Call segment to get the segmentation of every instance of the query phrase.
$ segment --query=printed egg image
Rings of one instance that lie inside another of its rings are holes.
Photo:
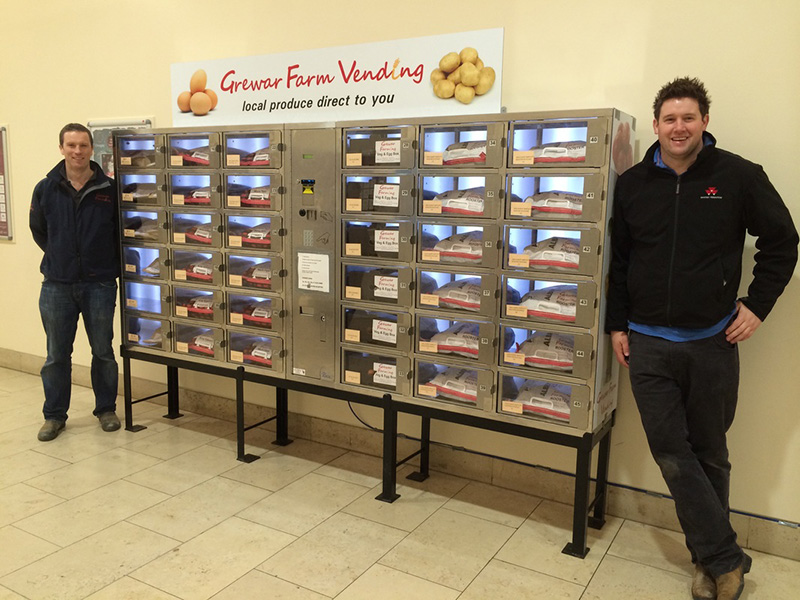
[[[206,72],[202,69],[198,69],[192,75],[189,82],[189,90],[181,92],[176,99],[177,106],[182,113],[192,112],[196,116],[205,116],[217,106],[218,102],[218,97],[215,91],[207,87],[208,79]]]
[[[204,92],[207,96],[208,95],[211,100],[211,110],[213,110],[216,106],[218,102],[218,98],[216,94],[213,90],[209,89],[205,89]]]
[[[185,91],[178,95],[177,104],[181,112],[188,112],[191,110],[190,105],[190,99],[192,95],[190,91]]]
[[[197,116],[202,116],[207,114],[212,109],[212,99],[204,92],[198,92],[191,95],[190,104],[191,111]]]
[[[199,68],[192,76],[190,80],[190,92],[193,94],[200,92],[202,92],[206,89],[207,81],[207,76],[205,71]]]

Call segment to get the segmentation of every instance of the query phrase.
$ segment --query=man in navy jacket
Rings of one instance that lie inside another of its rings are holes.
[[[704,85],[696,79],[680,78],[662,87],[654,103],[654,131],[659,140],[648,150],[643,161],[626,171],[617,182],[612,230],[612,252],[606,322],[617,361],[629,368],[632,388],[652,454],[670,490],[695,568],[692,590],[693,599],[735,600],[740,597],[751,560],[736,543],[736,534],[730,524],[728,498],[730,477],[726,433],[733,421],[737,400],[739,374],[738,343],[748,339],[765,319],[792,276],[797,259],[798,236],[788,210],[760,166],[716,147],[716,140],[707,132],[709,99]],[[757,238],[753,277],[745,297],[737,298],[742,271],[742,257],[746,231]]]
[[[47,339],[47,359],[41,371],[45,397],[43,413],[45,421],[38,434],[40,441],[53,441],[64,428],[71,399],[71,357],[79,315],[83,316],[84,325],[92,352],[91,377],[95,398],[95,414],[104,431],[116,431],[121,425],[115,413],[118,375],[118,369],[112,346],[114,313],[117,295],[116,279],[119,273],[118,211],[116,185],[91,158],[93,146],[91,132],[82,125],[71,122],[60,131],[59,148],[64,157],[34,189],[30,211],[30,226],[35,242],[45,252],[40,268],[44,278],[38,303]]]

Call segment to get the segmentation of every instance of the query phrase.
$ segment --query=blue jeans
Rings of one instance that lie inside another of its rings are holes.
[[[100,282],[59,283],[45,280],[42,285],[39,302],[40,313],[47,338],[47,359],[41,370],[45,399],[43,411],[46,420],[66,421],[71,397],[72,353],[79,315],[82,315],[87,336],[92,350],[91,377],[95,400],[94,415],[115,411],[118,379],[118,368],[112,347],[114,314],[117,296],[116,281]]]
[[[703,565],[716,577],[737,568],[745,558],[729,520],[729,488],[731,467],[728,458],[726,434],[733,421],[738,398],[739,362],[737,346],[726,342],[724,331],[707,339],[685,342],[675,342],[634,332],[630,334],[630,373],[632,388],[652,454],[674,499],[676,509],[693,561]]]

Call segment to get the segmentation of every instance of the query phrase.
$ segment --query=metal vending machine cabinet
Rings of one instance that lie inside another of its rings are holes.
[[[606,280],[610,261],[609,222],[616,179],[632,162],[636,120],[614,108],[385,121],[122,132],[115,135],[116,167],[121,203],[123,273],[121,291],[124,366],[133,358],[236,377],[239,451],[243,456],[243,382],[247,379],[276,386],[278,414],[287,412],[289,388],[377,406],[384,410],[384,500],[394,499],[397,413],[422,416],[420,477],[426,477],[431,418],[574,447],[577,451],[574,535],[565,552],[584,557],[588,510],[601,526],[610,436],[619,372],[604,327]],[[591,451],[600,443],[594,501],[589,502]],[[171,389],[177,406],[177,374],[168,374]],[[126,384],[126,422],[130,422],[130,385]],[[288,444],[285,415],[282,438]]]

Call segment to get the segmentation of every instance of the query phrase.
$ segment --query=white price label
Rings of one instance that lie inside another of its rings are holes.
[[[400,186],[396,184],[374,184],[373,189],[373,206],[392,207],[399,207],[399,196]]]
[[[401,140],[383,140],[375,142],[375,164],[396,164],[400,162],[401,158]]]

